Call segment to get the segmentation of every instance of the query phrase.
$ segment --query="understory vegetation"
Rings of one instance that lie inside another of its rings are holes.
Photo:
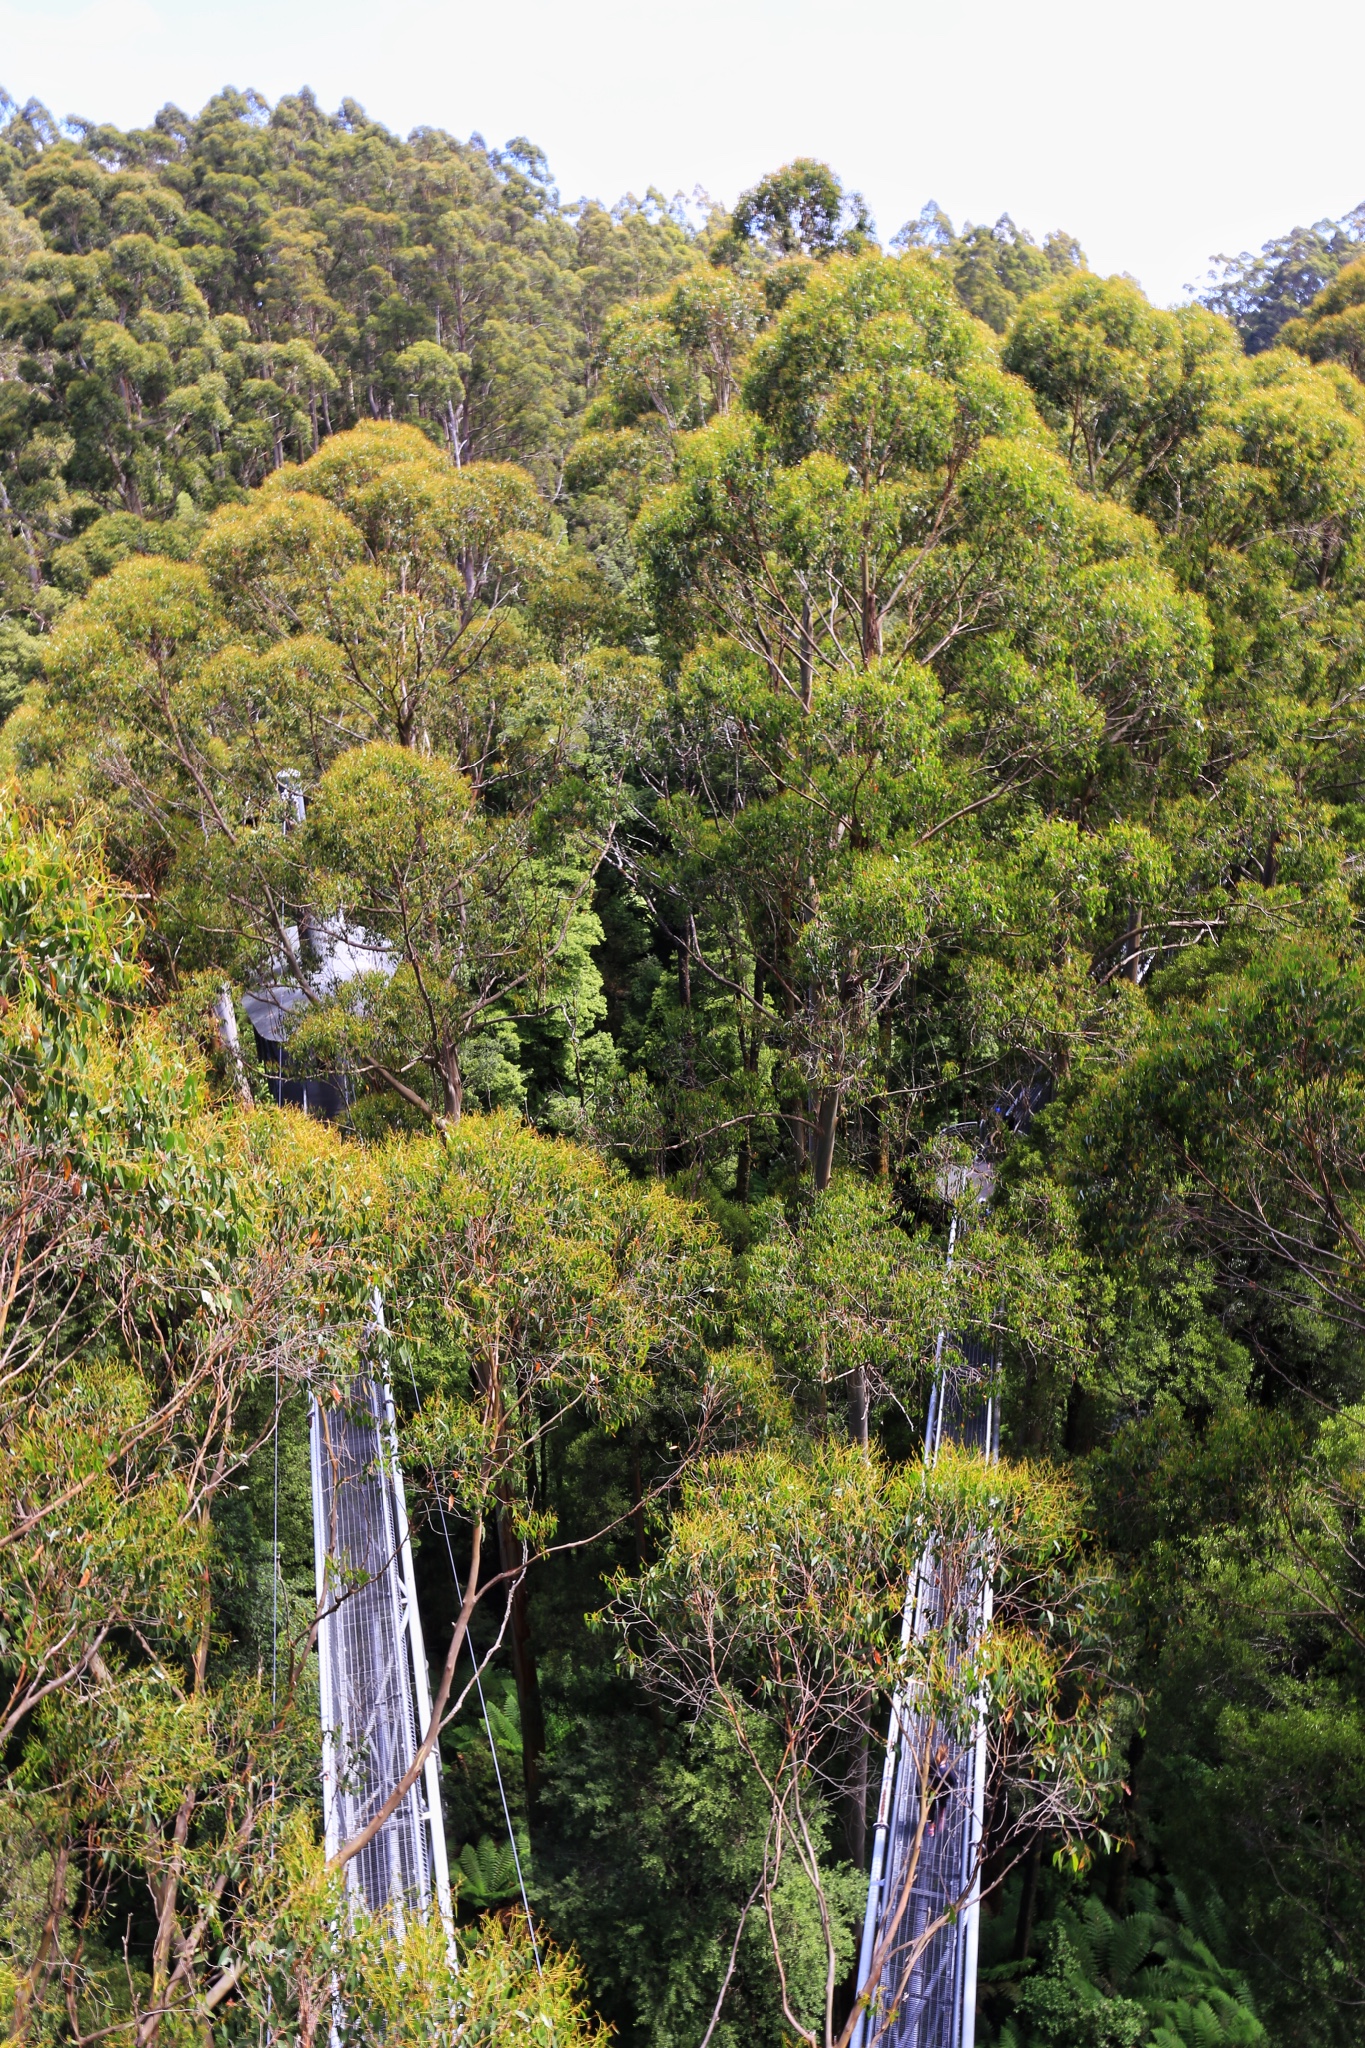
[[[384,131],[358,107],[230,93],[127,134],[0,101],[0,1995],[12,2042],[485,2041],[677,2048],[847,2044],[881,1746],[898,1683],[992,1728],[978,2038],[1008,2048],[1345,2048],[1365,2031],[1365,210],[1218,260],[1204,300],[1160,310],[1127,278],[1094,276],[1073,236],[951,222],[933,203],[883,245],[861,199],[814,161],[786,165],[727,210],[660,196],[564,204],[535,145]],[[456,1932],[354,1914],[322,1842],[308,1421],[379,1354],[393,1389],[434,1689]],[[940,1333],[998,1359],[1003,1457],[919,1456]],[[906,1579],[926,1545],[996,1585],[996,1622],[974,1660],[900,1638]],[[330,1119],[285,1105],[325,1083]]]

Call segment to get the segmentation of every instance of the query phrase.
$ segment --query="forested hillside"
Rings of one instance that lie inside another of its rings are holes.
[[[4,103],[0,145],[0,1674],[0,1989],[15,2042],[252,2040],[479,2041],[844,2048],[887,1702],[907,1673],[963,1715],[978,1695],[900,1645],[905,1579],[923,1549],[990,1528],[998,1606],[980,1684],[993,1727],[978,2039],[1015,2048],[1343,2048],[1365,2034],[1365,215],[1296,230],[1218,268],[1204,301],[1162,311],[1128,278],[1094,276],[1073,236],[950,222],[934,203],[892,237],[822,164],[794,162],[739,199],[564,201],[535,146],[387,130],[303,92],[274,106],[236,92],[127,134]],[[341,1911],[343,1866],[321,1850],[308,1398],[341,1403],[380,1289],[434,1683],[449,1706],[440,1755],[458,1940]],[[1005,1456],[920,1465],[921,1425],[941,1331],[999,1357]],[[341,1106],[328,1122],[276,1104],[311,1080]]]

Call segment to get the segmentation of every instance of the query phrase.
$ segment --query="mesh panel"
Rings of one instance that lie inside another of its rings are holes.
[[[402,1551],[404,1532],[398,1511],[385,1398],[376,1382],[364,1377],[352,1383],[345,1406],[313,1405],[314,1537],[320,1553],[319,1593],[324,1612],[320,1628],[329,1848],[356,1835],[377,1812],[412,1764],[419,1744]],[[347,1866],[348,1881],[373,1911],[426,1910],[433,1893],[422,1776],[373,1839]]]
[[[924,1830],[910,1896],[881,1976],[874,2019],[860,2031],[860,2040],[877,2040],[877,2048],[962,2048],[974,2033],[975,1905],[973,1891],[982,1800],[984,1755],[976,1741],[964,1742],[903,1699],[898,1702],[900,1736],[892,1781],[882,1879],[870,1904],[879,1941],[901,1898],[923,1812]],[[986,1395],[995,1362],[983,1348],[970,1344],[947,1355],[931,1399],[925,1451],[931,1460],[944,1441],[995,1454],[998,1423],[996,1404]],[[947,1636],[953,1664],[980,1638],[987,1590],[977,1575],[963,1574],[927,1552],[920,1563],[913,1595],[913,1635],[942,1632]],[[924,1943],[925,1931],[945,1914],[952,1916]]]

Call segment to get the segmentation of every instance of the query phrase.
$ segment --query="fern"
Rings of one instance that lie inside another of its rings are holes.
[[[1183,1895],[1174,1896],[1174,1914],[1164,1914],[1145,1903],[1155,1892],[1145,1887],[1143,1904],[1127,1916],[1115,1915],[1093,1894],[1078,1905],[1063,1905],[1054,1918],[1045,1967],[1021,1988],[1016,2012],[1002,2027],[998,2048],[1266,2048],[1266,2033],[1253,2009],[1243,1979],[1220,1962],[1207,1936],[1220,1937],[1222,1922],[1215,1903],[1196,1915]]]
[[[461,1848],[456,1863],[456,1874],[460,1901],[483,1912],[515,1896],[519,1890],[516,1862],[509,1844],[497,1841],[485,1834],[476,1845],[468,1842]]]

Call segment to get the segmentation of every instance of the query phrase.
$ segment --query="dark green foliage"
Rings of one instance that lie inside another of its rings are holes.
[[[1365,206],[1360,206],[1339,221],[1323,219],[1306,228],[1299,226],[1266,242],[1259,252],[1212,256],[1210,282],[1202,301],[1232,321],[1251,354],[1272,346],[1283,325],[1299,316],[1342,267],[1359,255],[1365,236]]]
[[[313,1794],[308,1659],[279,1674],[280,1641],[306,1638],[313,1579],[304,1389],[377,1274],[390,1284],[423,1618],[438,1666],[470,1562],[469,1464],[495,1446],[483,1572],[531,1567],[480,1607],[471,1639],[495,1661],[443,1736],[444,1807],[463,1938],[520,1943],[516,1847],[535,1912],[628,2048],[697,2048],[736,1947],[716,2044],[788,2042],[768,1927],[744,1913],[774,1817],[753,1762],[775,1738],[778,1679],[742,1664],[735,1719],[666,1692],[673,1637],[629,1678],[594,1619],[651,1586],[682,1642],[692,1589],[799,1473],[884,1471],[913,1489],[926,1378],[943,1328],[995,1348],[1016,1483],[1086,1502],[1064,1545],[1096,1598],[1076,1629],[1118,1688],[1093,1778],[1108,1800],[1092,1864],[1036,1841],[985,1915],[981,2038],[1017,2048],[1350,2048],[1365,1999],[1365,883],[1365,278],[1360,211],[1227,260],[1203,303],[1163,312],[1128,279],[1093,277],[1073,237],[951,221],[932,203],[880,253],[865,205],[822,163],[798,158],[701,223],[662,198],[565,206],[535,145],[385,131],[358,107],[232,92],[129,133],[5,105],[0,142],[0,767],[32,808],[0,842],[0,1079],[55,1214],[103,1205],[67,1260],[78,1280],[54,1398],[5,1422],[40,1476],[89,1442],[124,1475],[83,1537],[125,1624],[106,1650],[123,1698],[163,1683],[175,1736],[99,1741],[114,1712],[95,1667],[11,1749],[24,1800],[0,1802],[0,1982],[65,2021],[64,1960],[37,1961],[44,1912],[75,1942],[73,1784],[99,1830],[151,1755],[165,1766],[92,1914],[82,2027],[97,2033],[153,1984],[158,1871],[191,1768],[212,1782],[192,1859],[239,1794],[282,1756],[288,1813],[250,1881],[276,1902],[212,1935],[296,1959],[337,1913],[307,1877]],[[121,1360],[118,1402],[194,1347],[249,1239],[257,1287],[299,1262],[281,1317],[304,1318],[277,1429],[270,1360],[229,1381],[211,1426],[232,1443],[198,1520],[143,1490],[89,1377]],[[356,919],[389,950],[368,978],[310,991],[290,1043],[297,1069],[344,1076],[345,1136],[274,1117],[239,998],[267,978],[321,983],[321,926]],[[863,1901],[846,1754],[813,1745],[812,1851],[843,1973]],[[813,1885],[789,1865],[773,1897],[794,2014],[822,2038],[826,1964]],[[758,1475],[684,1570],[677,1553],[706,1453]],[[53,1612],[93,1599],[82,1556],[53,1543]],[[46,831],[69,816],[146,917]],[[886,1705],[876,1673],[857,1701],[872,1769]],[[225,981],[239,1000],[240,1076],[214,1019]],[[161,1571],[177,1612],[148,1619],[132,1594]],[[267,2009],[226,2008],[225,2040],[259,2037]],[[291,1746],[275,1751],[270,1685],[288,1689]],[[11,1145],[11,1244],[32,1198]],[[205,1687],[219,1719],[180,1769]],[[1002,1829],[1028,1802],[1019,1776],[990,1806]],[[510,1392],[469,1429],[470,1387]],[[412,1957],[388,1977],[392,2032]]]
[[[823,256],[838,250],[854,251],[873,238],[873,223],[861,194],[846,194],[834,173],[824,164],[811,159],[796,159],[742,195],[736,204],[731,221],[732,234],[739,243],[756,242],[778,256]]]
[[[1047,1921],[1039,1957],[1028,1963],[983,1964],[987,2003],[1009,2008],[993,2038],[1001,2048],[1163,2048],[1263,2048],[1269,2038],[1257,2015],[1245,1983],[1219,1959],[1226,1938],[1223,1913],[1215,1900],[1198,1913],[1178,1891],[1165,1911],[1158,1909],[1156,1887],[1145,1881],[1133,1884],[1127,1910],[1117,1915],[1098,1896],[1064,1891]],[[1010,1921],[1003,1914],[988,1932],[982,1954],[990,1956]]]
[[[767,1803],[727,1737],[710,1726],[692,1731],[661,1719],[652,1722],[631,1700],[586,1690],[581,1704],[561,1722],[545,1797],[544,1847],[537,1862],[536,1898],[554,1929],[583,1956],[605,2016],[617,2026],[623,2042],[656,2048],[687,2048],[705,2033],[727,1964],[735,1929],[758,1869],[768,1817]],[[785,2038],[767,1932],[754,1921],[741,1939],[735,1978],[714,2038],[732,2048],[750,2040],[778,2046]],[[792,1924],[795,1996],[800,2009],[819,2005],[823,1964],[814,1896],[793,1883],[780,1904]],[[849,1928],[859,1912],[861,1881],[851,1871],[834,1889]]]
[[[0,474],[8,489],[5,524],[25,557],[42,561],[105,511],[159,517],[217,505],[362,418],[411,419],[466,461],[492,455],[526,463],[552,488],[587,390],[602,321],[613,304],[654,291],[694,260],[689,233],[654,196],[616,209],[562,209],[540,152],[521,142],[499,151],[424,128],[403,143],[351,103],[326,116],[306,90],[270,108],[255,95],[223,92],[193,120],[166,108],[150,129],[64,135],[41,110],[12,111],[0,142],[10,232],[0,235],[0,344],[16,356],[0,402]],[[107,561],[65,553],[56,580],[79,590]]]
[[[946,264],[958,294],[972,313],[1002,335],[1025,298],[1085,266],[1085,257],[1074,237],[1060,230],[1047,234],[1041,247],[1005,213],[991,226],[966,222],[958,232],[936,202],[930,200],[917,218],[901,227],[891,245],[896,248],[925,250]]]

